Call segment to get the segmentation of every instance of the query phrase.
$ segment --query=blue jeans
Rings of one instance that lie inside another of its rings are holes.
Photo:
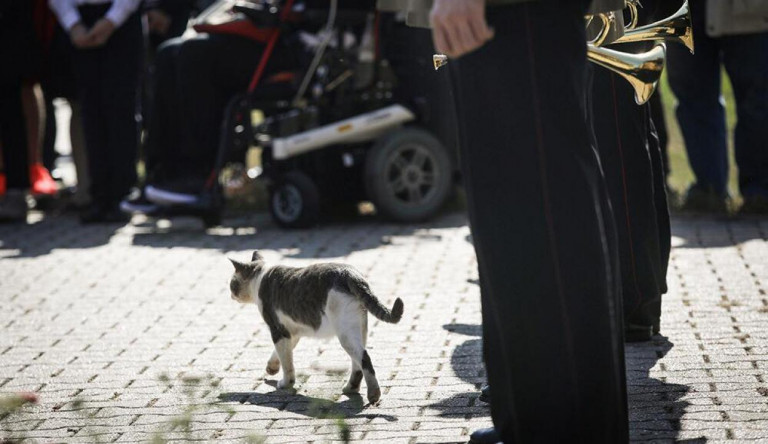
[[[678,100],[676,115],[682,131],[690,164],[696,179],[695,187],[725,195],[727,191],[728,172],[727,139],[724,103],[721,94],[721,63],[725,68],[733,86],[738,120],[735,132],[735,157],[739,172],[739,189],[745,197],[760,195],[768,197],[768,32],[712,38],[705,33],[706,21],[705,0],[693,0],[690,2],[694,31],[695,55],[691,55],[683,45],[671,44],[668,48],[668,74],[671,87]]]

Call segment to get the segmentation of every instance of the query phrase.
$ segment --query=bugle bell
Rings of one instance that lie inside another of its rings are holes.
[[[684,44],[693,54],[694,50],[693,33],[689,6],[687,0],[685,0],[680,9],[671,16],[657,22],[627,30],[623,35],[611,43],[625,43],[656,40],[670,41]]]
[[[641,105],[647,102],[655,91],[659,81],[665,64],[666,48],[664,43],[658,43],[652,50],[639,54],[632,54],[599,47],[589,44],[587,51],[587,58],[592,62],[608,69],[618,74],[630,83],[634,90],[634,97],[637,104]]]

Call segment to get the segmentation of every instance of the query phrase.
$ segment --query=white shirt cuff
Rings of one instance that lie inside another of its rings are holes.
[[[81,18],[77,10],[73,8],[72,10],[68,11],[60,18],[62,27],[68,31],[70,31],[73,26],[81,20]]]

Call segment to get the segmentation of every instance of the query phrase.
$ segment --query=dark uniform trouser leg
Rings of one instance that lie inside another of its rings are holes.
[[[112,35],[103,47],[75,51],[73,67],[77,77],[82,109],[83,126],[91,181],[91,194],[95,203],[106,208],[117,205],[136,181],[136,161],[138,141],[138,128],[136,120],[137,89],[142,50],[142,34],[141,21],[138,13],[134,13]],[[86,5],[79,8],[84,24],[91,26],[106,13],[110,5]]]
[[[593,99],[594,123],[598,149],[616,219],[619,244],[624,315],[625,322],[645,326],[657,326],[660,318],[661,295],[666,292],[666,274],[669,255],[670,231],[662,162],[658,140],[650,116],[650,105],[639,106],[634,102],[632,88],[620,77],[602,68],[596,68]]]
[[[462,159],[473,236],[481,275],[486,368],[491,386],[493,420],[506,442],[565,442],[620,443],[629,440],[620,314],[610,256],[607,207],[599,164],[587,130],[585,104],[586,69],[583,8],[575,2],[562,1],[511,6],[489,10],[489,19],[497,34],[493,41],[455,63],[460,118],[463,122]]]

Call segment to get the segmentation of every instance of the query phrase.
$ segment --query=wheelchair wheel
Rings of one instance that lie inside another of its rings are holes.
[[[378,212],[390,219],[400,222],[413,222],[423,220],[435,214],[447,199],[451,188],[452,168],[450,157],[440,141],[427,131],[416,128],[405,128],[386,135],[374,143],[366,158],[365,173],[366,190]]]
[[[304,173],[297,171],[291,171],[278,179],[271,189],[269,199],[271,216],[281,226],[287,228],[304,228],[309,227],[317,223],[320,213],[320,193],[316,184]]]

